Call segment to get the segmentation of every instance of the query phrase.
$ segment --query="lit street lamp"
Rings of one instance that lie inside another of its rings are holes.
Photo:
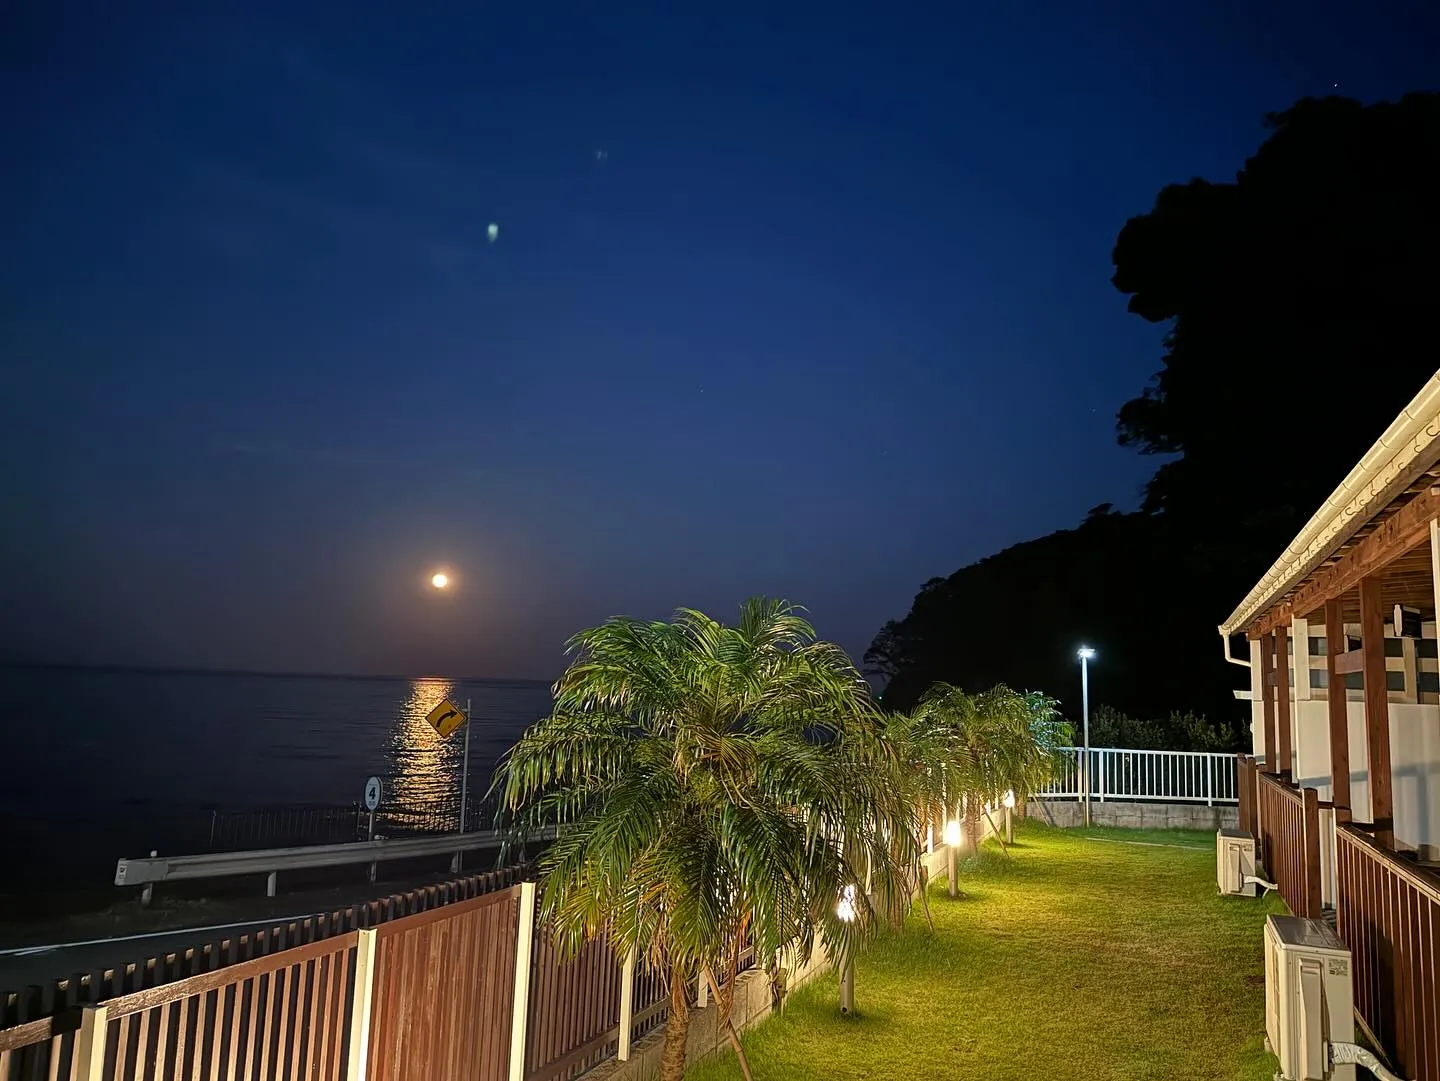
[[[1081,773],[1083,788],[1084,823],[1087,827],[1091,825],[1089,722],[1088,675],[1088,662],[1096,656],[1096,651],[1088,646],[1083,646],[1076,652],[1081,664],[1082,689],[1083,747]]]

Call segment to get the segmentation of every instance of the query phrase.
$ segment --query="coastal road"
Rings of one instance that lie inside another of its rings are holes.
[[[247,922],[184,928],[117,937],[50,943],[0,950],[0,990],[19,990],[30,985],[42,985],[79,972],[93,972],[219,940],[277,924],[305,918],[315,913],[304,912]]]
[[[365,881],[284,893],[272,898],[262,896],[190,897],[157,895],[154,906],[145,908],[132,899],[109,905],[106,909],[58,917],[36,916],[30,920],[0,922],[0,995],[32,985],[44,985],[79,972],[94,972],[215,942],[262,928],[291,922],[450,879],[448,872],[427,872],[372,884]]]

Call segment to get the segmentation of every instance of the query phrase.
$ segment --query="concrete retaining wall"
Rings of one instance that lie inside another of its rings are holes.
[[[1212,831],[1221,828],[1236,828],[1238,824],[1238,808],[1234,805],[1207,805],[1194,803],[1124,802],[1108,800],[1104,802],[1091,801],[1091,822],[1096,825],[1138,828],[1182,828]],[[1078,801],[1032,801],[1027,804],[1027,817],[1061,827],[1075,827],[1083,824],[1084,806]]]
[[[585,1074],[586,1081],[651,1081],[658,1076],[663,1049],[664,1029],[663,1024],[632,1047],[630,1060],[623,1062],[611,1059]],[[742,1033],[763,1021],[773,1011],[769,980],[764,971],[752,969],[737,976],[731,1018],[737,1030]],[[687,1066],[727,1051],[730,1047],[717,1006],[712,1002],[704,1007],[692,1007],[687,1049]],[[797,967],[788,980],[788,990],[792,991],[828,971],[832,965],[819,946],[807,964]]]

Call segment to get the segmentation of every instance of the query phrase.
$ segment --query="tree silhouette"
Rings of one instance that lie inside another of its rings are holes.
[[[1151,210],[1126,222],[1114,246],[1115,284],[1141,318],[1168,325],[1161,368],[1148,388],[1118,411],[1118,440],[1142,453],[1170,456],[1149,481],[1141,514],[1117,515],[1098,507],[1081,526],[1020,545],[923,586],[906,618],[886,624],[865,656],[868,667],[887,677],[886,704],[907,709],[932,681],[1039,688],[1068,701],[1064,712],[1075,720],[1073,650],[1082,638],[1102,650],[1096,698],[1146,719],[1189,709],[1227,718],[1241,715],[1228,690],[1238,681],[1222,660],[1214,629],[1438,365],[1432,327],[1440,296],[1440,94],[1427,93],[1369,106],[1341,98],[1307,99],[1265,120],[1271,134],[1230,183],[1194,181],[1164,187]]]
[[[1440,94],[1411,94],[1399,102],[1365,106],[1345,98],[1307,99],[1265,120],[1272,133],[1230,184],[1195,181],[1162,189],[1151,212],[1132,218],[1120,232],[1114,251],[1114,286],[1130,296],[1129,310],[1152,322],[1169,323],[1162,368],[1147,391],[1120,408],[1119,441],[1143,452],[1181,455],[1160,467],[1147,488],[1145,509],[1203,521],[1217,514],[1259,517],[1270,557],[1331,490],[1437,366],[1432,328],[1440,287]]]

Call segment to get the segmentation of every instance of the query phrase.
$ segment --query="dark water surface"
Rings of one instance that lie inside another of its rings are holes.
[[[495,763],[523,729],[549,709],[547,685],[521,681],[325,677],[70,668],[0,667],[0,894],[49,884],[107,882],[117,858],[193,846],[208,826],[211,808],[257,808],[296,803],[345,804],[360,802],[368,775],[383,777],[388,810],[422,824],[454,812],[459,790],[464,731],[442,741],[423,718],[446,695],[462,706],[471,698],[470,792],[484,794]]]

